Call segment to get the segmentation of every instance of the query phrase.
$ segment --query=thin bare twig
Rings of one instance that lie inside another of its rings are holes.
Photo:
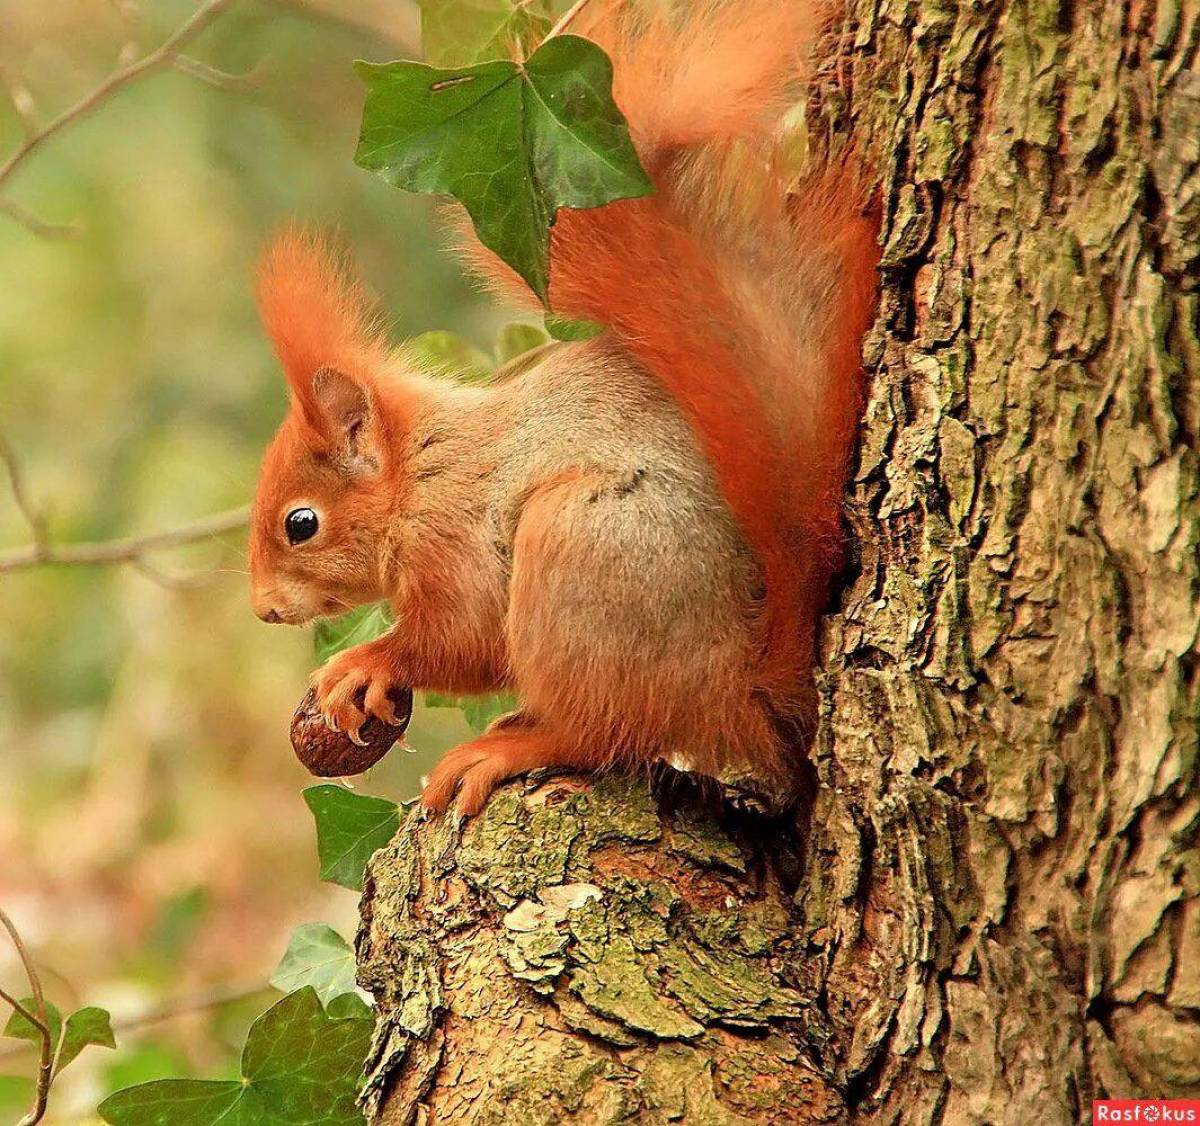
[[[45,565],[89,565],[130,564],[152,580],[173,589],[185,589],[207,580],[205,575],[177,575],[164,571],[150,562],[147,557],[155,552],[208,539],[245,526],[248,520],[248,509],[244,506],[202,518],[169,531],[106,541],[60,544],[50,540],[44,510],[34,502],[28,490],[22,464],[11,444],[0,430],[0,462],[5,466],[16,506],[30,528],[31,544],[0,553],[0,573]]]
[[[184,1015],[218,1008],[264,994],[273,990],[270,985],[260,984],[217,988],[203,992],[170,999],[155,1007],[137,1015],[111,1021],[111,1027],[115,1033],[134,1031],[144,1027],[168,1021]],[[34,1045],[27,1041],[0,1049],[0,1060],[22,1055],[33,1049]]]
[[[261,984],[220,988],[203,993],[172,999],[144,1013],[115,1022],[113,1026],[115,1031],[127,1031],[170,1020],[182,1015],[199,1012],[248,999],[271,990],[272,986]]]
[[[30,527],[33,542],[31,548],[39,553],[49,548],[45,514],[33,501],[27,490],[23,468],[14,450],[4,434],[0,431],[0,459],[5,465],[14,499],[18,509]]]
[[[206,0],[159,48],[137,58],[140,11],[135,0],[111,0],[126,27],[126,38],[120,52],[118,68],[80,100],[44,126],[38,124],[34,103],[25,87],[10,76],[0,73],[0,81],[17,111],[25,131],[24,141],[0,164],[0,189],[42,145],[62,130],[93,113],[108,98],[141,77],[166,68],[175,69],[222,90],[237,90],[253,80],[254,72],[242,75],[231,74],[184,54],[182,49],[200,34],[231,4],[233,0]],[[277,4],[310,18],[332,23],[386,39],[410,54],[418,49],[411,36],[401,36],[382,21],[372,21],[339,13],[307,0],[273,0]],[[46,222],[15,203],[0,199],[0,211],[28,228],[32,233],[50,237],[71,237],[77,228]]]
[[[77,238],[83,232],[77,224],[56,224],[42,219],[20,205],[10,200],[0,199],[0,210],[35,234],[46,238],[69,239]]]
[[[41,1028],[41,1020],[13,995],[0,987],[0,999],[10,1005],[15,1012],[24,1018],[36,1028]]]
[[[141,557],[129,563],[131,567],[144,577],[166,589],[174,591],[184,591],[196,589],[210,584],[216,576],[217,572],[211,571],[199,571],[192,573],[178,573],[167,570]]]
[[[44,1117],[53,1076],[54,1048],[51,1037],[46,1003],[40,975],[18,930],[6,912],[0,908],[0,922],[7,931],[22,963],[31,988],[37,1011],[36,1016],[25,1006],[5,992],[3,998],[27,1019],[38,1031],[40,1042],[38,1075],[35,1088],[35,1102],[33,1107],[17,1126],[35,1126]]]
[[[551,29],[546,36],[544,41],[552,38],[565,32],[573,21],[587,4],[589,0],[576,0]]]
[[[45,543],[39,548],[37,543],[0,553],[0,574],[42,565],[92,565],[137,564],[146,569],[144,557],[158,551],[194,543],[244,527],[248,520],[248,508],[241,507],[212,515],[164,532],[105,541],[64,544]],[[176,576],[175,583],[183,581]]]
[[[88,116],[107,99],[140,77],[175,64],[183,47],[206,29],[229,4],[232,0],[207,0],[175,32],[154,51],[118,67],[88,94],[47,124],[27,133],[23,141],[0,166],[0,188],[4,185],[25,162],[50,139],[69,126]],[[11,215],[12,209],[6,204],[5,211]]]
[[[253,85],[258,76],[258,67],[242,74],[235,74],[224,71],[200,60],[181,54],[173,57],[171,64],[175,69],[215,88],[229,91],[243,89]]]

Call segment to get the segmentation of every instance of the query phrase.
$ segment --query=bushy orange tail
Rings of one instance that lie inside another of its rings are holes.
[[[875,298],[876,224],[861,213],[855,173],[844,168],[812,174],[793,184],[773,152],[782,113],[795,100],[822,11],[804,0],[692,0],[674,14],[646,14],[627,0],[593,0],[572,29],[599,41],[614,61],[614,94],[657,191],[653,196],[582,211],[561,210],[551,236],[550,305],[557,314],[605,323],[680,403],[715,471],[721,490],[762,567],[766,590],[766,655],[761,687],[779,698],[795,694],[809,664],[812,623],[837,560],[840,495],[860,402],[860,348]],[[515,276],[479,247],[469,250],[487,277],[511,291]]]

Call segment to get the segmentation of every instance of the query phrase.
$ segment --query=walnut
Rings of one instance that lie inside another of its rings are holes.
[[[402,738],[411,717],[413,697],[409,689],[395,689],[390,694],[400,726],[392,726],[370,716],[358,733],[367,746],[358,746],[344,732],[336,732],[327,727],[317,706],[315,694],[311,689],[297,707],[291,722],[290,735],[293,748],[299,760],[313,775],[321,777],[337,777],[361,773],[383,758],[397,741]]]

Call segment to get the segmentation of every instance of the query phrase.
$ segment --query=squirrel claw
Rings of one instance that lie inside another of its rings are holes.
[[[389,705],[385,708],[366,706],[366,710],[369,716],[372,716],[389,726],[401,726],[400,722],[394,710],[389,701]]]
[[[343,734],[360,747],[369,746],[360,732],[364,724],[371,718],[377,718],[394,727],[404,727],[388,694],[391,678],[373,643],[367,643],[342,652],[331,659],[311,677],[319,705],[329,730]]]

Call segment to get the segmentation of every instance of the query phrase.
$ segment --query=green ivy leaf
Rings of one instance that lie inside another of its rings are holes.
[[[514,49],[523,56],[530,47],[541,40],[550,29],[550,20],[544,12],[534,10],[528,0],[420,0],[422,40],[426,62],[441,67],[459,67],[483,61],[489,58],[508,57]]]
[[[268,1122],[266,1109],[260,1106],[258,1099],[248,1099],[240,1081],[208,1081],[184,1079],[155,1081],[118,1091],[101,1102],[97,1110],[103,1121],[118,1126],[208,1126],[219,1123],[235,1126],[257,1126]]]
[[[498,365],[503,365],[545,344],[549,339],[546,332],[534,325],[518,322],[505,325],[497,339],[495,350]]]
[[[271,986],[285,993],[294,992],[306,986],[314,988],[324,1004],[328,1005],[338,997],[356,992],[354,953],[350,946],[333,928],[321,923],[299,925],[293,932],[288,947],[270,980]]]
[[[462,711],[467,722],[475,734],[481,734],[497,718],[515,710],[517,705],[516,697],[509,693],[501,693],[477,696],[449,695],[426,691],[424,698],[427,706],[439,708],[456,708]]]
[[[592,338],[604,331],[605,325],[587,320],[574,319],[548,314],[545,318],[546,330],[553,339],[566,342],[587,340]]]
[[[323,1009],[315,990],[309,986],[282,999],[253,1023],[243,1050],[240,1079],[227,1081],[159,1080],[118,1091],[99,1104],[98,1113],[111,1126],[271,1126],[319,1122],[324,1126],[361,1126],[362,1115],[356,1104],[358,1083],[374,1023],[357,1015],[337,1017]]]
[[[325,784],[306,789],[303,796],[313,814],[316,825],[321,878],[352,890],[361,891],[363,876],[367,862],[374,852],[388,843],[399,828],[399,808],[395,803],[374,797],[356,794],[340,786]]]
[[[393,624],[390,609],[386,603],[378,603],[357,608],[335,618],[318,620],[314,632],[314,650],[318,662],[323,663],[341,651],[372,640],[383,634]]]
[[[653,186],[639,163],[624,120],[611,97],[611,63],[600,47],[581,37],[561,35],[547,41],[522,65],[504,60],[458,69],[437,69],[420,63],[355,64],[368,89],[356,162],[398,187],[411,191],[452,195],[465,205],[481,241],[514,268],[545,302],[549,289],[549,230],[559,207],[586,208],[649,193]]]
[[[115,1049],[116,1043],[109,1011],[95,1006],[88,1006],[75,1011],[66,1018],[54,1072],[59,1073],[67,1066],[89,1045]]]
[[[371,1007],[356,993],[343,993],[330,1001],[326,1006],[326,1011],[331,1018],[338,1019],[355,1019],[373,1021],[375,1015]]]
[[[485,383],[491,378],[492,369],[487,356],[468,342],[455,334],[447,331],[430,331],[409,340],[406,345],[420,363],[432,373],[449,377],[465,383]]]
[[[40,1045],[41,1035],[38,1029],[20,1013],[13,1009],[3,1030],[3,1036],[30,1041]],[[62,1029],[62,1019],[60,1011],[52,1002],[46,1000],[46,1011],[51,1039],[52,1051],[57,1049]],[[35,1015],[38,1011],[37,1001],[31,996],[19,999],[24,1008]]]

